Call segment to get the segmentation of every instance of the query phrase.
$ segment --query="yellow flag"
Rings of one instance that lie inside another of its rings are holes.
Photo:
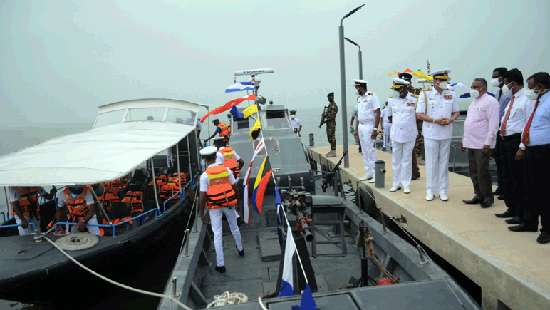
[[[253,126],[250,129],[250,134],[251,136],[254,134],[252,133],[261,129],[261,124],[259,118],[260,117],[256,117],[256,119]]]
[[[246,108],[242,111],[245,119],[249,117],[253,114],[258,112],[258,109],[256,104],[252,104]]]

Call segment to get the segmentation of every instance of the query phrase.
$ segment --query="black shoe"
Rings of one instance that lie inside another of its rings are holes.
[[[537,237],[536,241],[540,244],[545,244],[550,243],[550,233],[543,232],[542,231],[538,237]]]
[[[536,232],[538,231],[538,227],[532,226],[528,226],[524,224],[518,224],[520,225],[512,226],[508,227],[509,230],[515,232]]]
[[[513,217],[504,221],[508,224],[521,224],[521,223],[520,219],[516,217]]]
[[[492,203],[481,203],[481,208],[485,208],[483,209],[492,207],[495,205]]]
[[[470,205],[480,204],[481,202],[481,200],[476,196],[475,196],[470,200],[463,200],[462,199],[463,203]]]
[[[502,195],[503,193],[501,188],[499,187],[492,193],[495,195]]]
[[[506,211],[502,213],[499,213],[495,214],[496,217],[501,218],[508,218],[513,217],[513,213],[509,210]]]
[[[244,252],[244,247],[243,249],[239,251],[238,248],[236,248],[238,253],[240,257],[244,257],[245,253]]]
[[[225,273],[226,271],[226,270],[225,266],[219,266],[215,267],[215,270],[220,273]]]
[[[411,180],[416,180],[420,178],[420,175],[416,175],[412,176]]]
[[[504,195],[500,194],[502,195],[498,195],[497,198],[499,200],[504,200]]]

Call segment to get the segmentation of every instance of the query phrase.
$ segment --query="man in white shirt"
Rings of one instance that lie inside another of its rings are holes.
[[[302,123],[300,119],[296,117],[296,110],[291,110],[290,113],[290,123],[292,130],[293,128],[294,133],[298,135],[298,137],[302,137],[301,136]]]
[[[502,178],[502,191],[507,209],[504,213],[497,214],[497,217],[505,218],[509,217],[511,218],[505,221],[509,224],[522,224],[523,208],[525,204],[524,195],[526,195],[524,190],[525,182],[525,165],[524,160],[516,160],[515,155],[518,150],[521,143],[521,134],[530,115],[534,107],[533,103],[526,95],[524,88],[523,76],[520,70],[516,69],[512,69],[507,71],[504,78],[504,82],[507,88],[511,90],[511,97],[505,107],[500,122],[500,126],[497,139],[499,139],[500,149],[500,166]]]
[[[65,189],[57,192],[57,200],[58,210],[65,208],[67,209],[67,213],[69,220],[77,223],[72,228],[72,232],[80,231],[81,232],[88,231],[88,232],[96,235],[100,235],[96,213],[95,201],[91,192],[93,189],[87,186],[74,185],[65,187]],[[60,219],[60,212],[56,218]]]
[[[388,105],[388,101],[386,101],[384,108],[381,113],[382,114],[382,118],[383,140],[383,149],[384,151],[391,148],[391,138],[390,140],[392,123],[390,113],[391,113]]]
[[[380,104],[377,96],[370,92],[367,92],[367,82],[363,80],[355,80],[355,87],[359,95],[357,107],[358,113],[358,132],[365,169],[365,174],[362,180],[368,180],[369,183],[374,183],[374,164],[376,160],[376,154],[374,146],[375,139],[378,134],[378,129],[380,121]]]
[[[408,90],[409,82],[399,78],[394,78],[392,88],[396,94],[392,98],[388,99],[388,104],[387,109],[392,121],[391,139],[392,141],[392,158],[393,184],[389,192],[394,192],[400,189],[402,185],[405,194],[411,193],[410,187],[412,172],[412,153],[418,132],[416,122],[416,98],[408,94]]]
[[[222,217],[225,215],[235,242],[239,256],[244,256],[244,249],[242,243],[240,231],[237,222],[237,212],[234,211],[237,204],[237,190],[236,185],[237,181],[234,177],[232,171],[228,168],[216,163],[217,148],[213,146],[209,146],[201,149],[200,153],[207,165],[207,169],[201,174],[199,181],[200,200],[199,205],[199,214],[203,222],[208,221],[204,214],[207,207],[214,237],[214,245],[216,253],[216,271],[223,273],[226,271],[224,263]]]
[[[432,74],[434,87],[429,91],[423,91],[419,96],[416,113],[418,119],[423,121],[422,130],[424,138],[425,150],[426,190],[426,201],[432,201],[434,197],[434,192],[438,192],[441,200],[448,201],[448,168],[450,152],[450,147],[452,135],[452,124],[460,115],[457,101],[455,93],[447,88],[450,70],[439,70]]]

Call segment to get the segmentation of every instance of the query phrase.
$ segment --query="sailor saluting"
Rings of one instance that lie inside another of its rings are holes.
[[[203,222],[208,221],[204,214],[207,207],[214,237],[214,244],[216,255],[216,271],[221,273],[225,272],[223,247],[222,240],[223,236],[222,231],[222,216],[225,215],[235,242],[238,253],[241,257],[244,256],[244,250],[241,239],[241,235],[237,223],[237,214],[234,209],[238,205],[238,201],[236,184],[237,182],[231,170],[222,164],[216,162],[218,149],[213,146],[207,146],[200,150],[200,154],[205,160],[207,167],[200,177],[200,200],[199,204],[200,216]]]
[[[426,200],[431,201],[434,197],[434,192],[438,192],[441,200],[448,201],[448,169],[452,131],[452,124],[460,115],[455,92],[447,88],[450,70],[445,69],[436,71],[431,75],[433,79],[433,88],[428,91],[424,91],[419,95],[416,112],[418,119],[423,121],[422,132],[424,137],[425,151],[426,189]]]

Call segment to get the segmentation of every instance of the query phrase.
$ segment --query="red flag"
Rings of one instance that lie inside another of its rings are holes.
[[[263,214],[263,205],[264,195],[267,187],[271,179],[272,170],[270,168],[265,174],[261,179],[261,180],[258,186],[254,191],[253,196],[255,200],[255,205],[257,209],[259,214]]]
[[[222,105],[210,111],[206,114],[200,118],[200,122],[204,122],[204,121],[208,116],[213,115],[219,114],[231,109],[232,107],[236,106],[245,101],[250,100],[255,100],[256,96],[253,94],[250,95],[233,99]]]

